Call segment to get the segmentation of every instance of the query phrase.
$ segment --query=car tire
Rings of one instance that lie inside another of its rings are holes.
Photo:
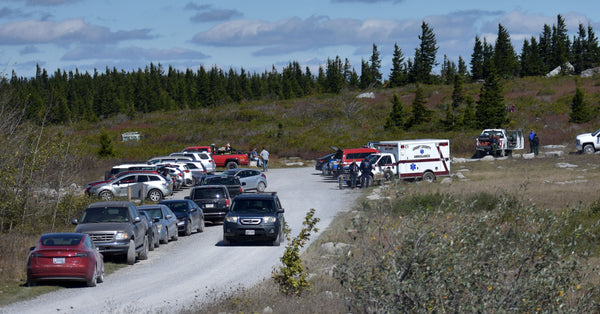
[[[201,220],[199,226],[197,230],[197,232],[202,233],[200,232],[204,232],[205,228],[205,222],[204,218],[201,218]]]
[[[179,233],[178,229],[176,232],[175,230],[175,232],[171,239],[173,241],[178,241]]]
[[[128,249],[126,257],[126,261],[128,265],[132,265],[135,264],[136,256],[135,248],[135,244],[134,240],[130,240]]]
[[[112,192],[106,190],[101,192],[100,191],[99,195],[98,195],[100,199],[107,201],[113,200],[114,198],[114,196]]]
[[[154,237],[151,235],[148,236],[149,240],[148,250],[150,251],[154,251],[155,245]]]
[[[141,260],[145,260],[148,259],[149,243],[147,234],[145,237],[144,235],[144,241],[142,250],[139,254],[138,258]]]
[[[264,192],[266,188],[266,184],[263,182],[259,182],[257,186],[257,191],[260,192]]]
[[[186,224],[186,227],[184,233],[185,236],[190,236],[192,232],[192,223],[189,219]]]
[[[583,153],[588,154],[593,154],[595,153],[595,149],[593,145],[591,144],[586,144],[583,148]]]
[[[234,169],[238,168],[238,164],[234,161],[229,161],[228,163],[227,161],[226,168],[229,169]]]
[[[168,228],[165,227],[165,237],[164,239],[160,239],[159,242],[162,244],[167,244],[169,240],[169,235]]]
[[[98,274],[97,281],[97,283],[103,283],[104,281],[104,266],[103,264],[100,274]]]
[[[274,241],[273,239],[272,246],[280,246],[281,242],[281,232]]]
[[[157,189],[153,189],[148,192],[148,199],[151,201],[155,202],[159,202],[163,197],[162,193],[158,190]]]
[[[88,287],[96,287],[97,285],[97,270],[95,266],[94,268],[94,272],[91,278],[85,282]]]
[[[429,171],[428,171],[423,174],[422,180],[426,182],[431,182],[435,181],[435,174],[433,172]]]

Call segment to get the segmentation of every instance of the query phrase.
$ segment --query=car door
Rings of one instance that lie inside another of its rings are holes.
[[[130,187],[133,187],[136,183],[136,175],[127,175],[122,178],[117,180],[116,182],[112,184],[115,193],[114,193],[116,197],[124,197],[128,195],[128,191]]]
[[[245,189],[256,189],[258,184],[259,175],[259,171],[255,170],[244,170],[239,174],[240,180],[241,181],[247,183],[242,187]]]

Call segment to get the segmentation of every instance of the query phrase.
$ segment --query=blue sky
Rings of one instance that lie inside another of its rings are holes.
[[[279,70],[293,60],[308,68],[314,72],[330,58],[348,59],[359,74],[361,61],[370,59],[373,44],[377,45],[384,75],[389,71],[394,44],[398,44],[406,58],[412,58],[419,43],[420,28],[423,20],[434,30],[439,48],[436,61],[441,64],[444,55],[457,64],[460,55],[468,64],[476,35],[494,43],[499,23],[509,31],[515,49],[519,54],[524,39],[539,36],[545,24],[555,25],[558,13],[564,17],[571,37],[576,33],[579,24],[592,27],[600,38],[600,2],[587,0],[559,1],[518,0],[489,1],[355,0],[305,0],[301,1],[275,0],[212,0],[208,1],[148,0],[0,0],[0,74],[9,78],[13,70],[21,77],[34,77],[37,63],[52,75],[57,69],[104,72],[107,67],[129,72],[146,67],[151,62],[183,70],[217,66],[227,70],[231,68],[261,73],[275,67]]]

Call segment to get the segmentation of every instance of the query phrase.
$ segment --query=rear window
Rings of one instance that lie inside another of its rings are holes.
[[[46,235],[42,236],[41,241],[42,245],[49,246],[73,246],[78,245],[81,241],[84,235],[79,235],[75,234],[71,235],[59,235],[54,234],[50,235]]]
[[[210,185],[240,185],[239,181],[235,178],[223,177],[210,177],[212,178],[207,178],[204,180],[205,184]]]
[[[193,198],[196,199],[206,199],[225,198],[226,196],[225,192],[226,193],[223,188],[201,188],[203,189],[198,189],[194,190],[194,193]]]

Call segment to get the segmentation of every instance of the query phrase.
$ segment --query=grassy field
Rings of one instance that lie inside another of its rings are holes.
[[[261,312],[268,307],[275,313],[298,313],[321,312],[333,313],[399,311],[457,311],[580,312],[597,311],[600,294],[596,288],[600,282],[597,264],[600,251],[597,241],[599,215],[597,187],[600,183],[600,160],[598,156],[566,154],[561,157],[540,157],[529,160],[519,158],[488,161],[470,161],[452,164],[454,175],[450,181],[430,183],[420,182],[398,182],[368,189],[354,211],[340,215],[332,227],[306,250],[302,258],[310,274],[312,288],[299,297],[281,295],[272,279],[268,279],[254,289],[232,291],[228,295],[214,296],[214,303],[189,309],[188,313],[239,312]],[[399,277],[407,263],[403,256],[419,255],[409,275],[410,280],[394,281],[389,278]],[[418,229],[420,244],[410,232]],[[486,244],[489,256],[479,256]],[[448,239],[465,244],[448,246]],[[396,271],[389,270],[392,264],[398,266]],[[577,270],[570,268],[571,263],[578,265]],[[588,231],[576,231],[579,225]],[[338,249],[331,250],[331,244],[337,244]],[[522,256],[532,256],[532,263]],[[429,279],[420,281],[418,275]]]

